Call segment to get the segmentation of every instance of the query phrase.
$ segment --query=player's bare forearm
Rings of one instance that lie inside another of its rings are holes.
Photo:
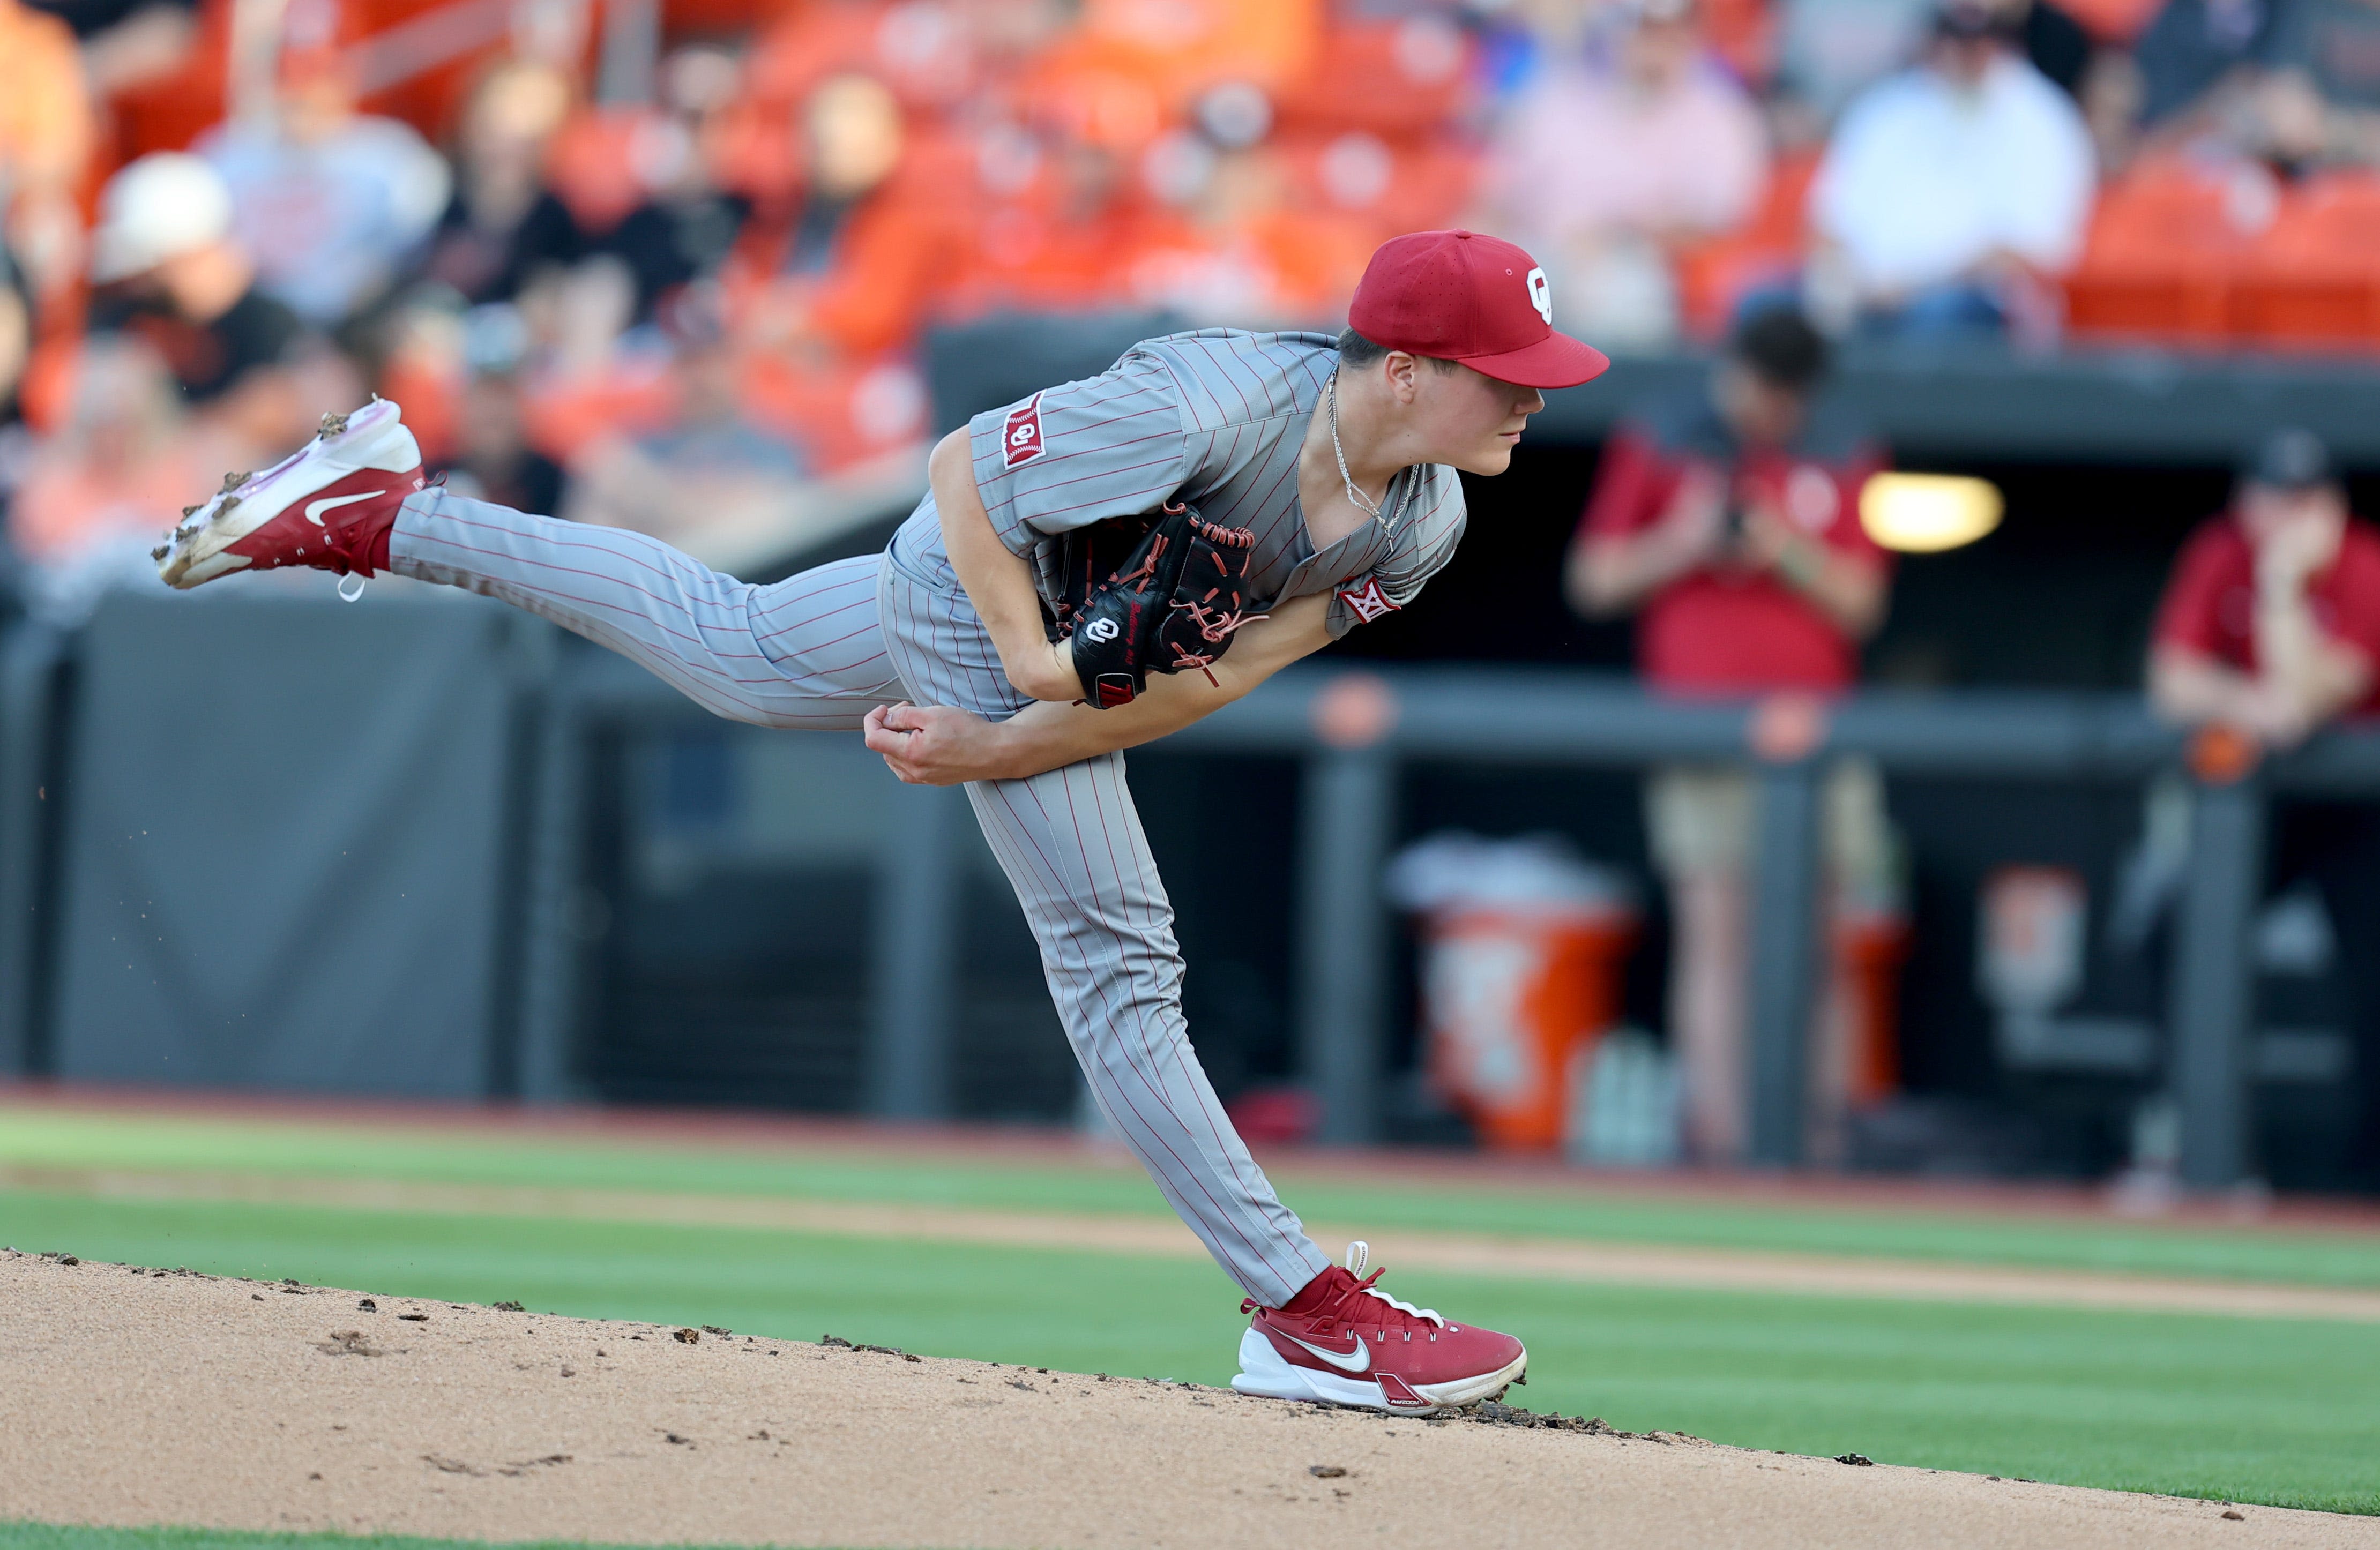
[[[1146,690],[1127,705],[1103,710],[1078,704],[1038,703],[998,723],[953,708],[893,706],[869,713],[865,737],[868,746],[882,755],[896,776],[910,783],[948,784],[981,780],[1019,779],[1166,736],[1245,696],[1282,668],[1328,644],[1328,597],[1307,597],[1287,602],[1239,631],[1229,652],[1213,665],[1214,682],[1197,672],[1151,676]]]
[[[967,431],[964,428],[944,437],[929,456],[929,474],[948,553],[964,590],[988,630],[1009,680],[1022,693],[1039,700],[1070,700],[1082,692],[1065,643],[1049,642],[1030,563],[1008,550],[994,529],[975,479]]]
[[[2372,665],[2359,654],[2327,641],[2317,643],[2321,662],[2311,684],[2292,684],[2269,673],[2249,674],[2181,646],[2157,646],[2151,658],[2149,685],[2152,704],[2165,719],[2186,726],[2216,722],[2236,727],[2275,745],[2290,746],[2362,697],[2372,680]]]

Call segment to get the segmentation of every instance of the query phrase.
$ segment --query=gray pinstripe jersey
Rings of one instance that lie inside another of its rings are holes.
[[[721,715],[774,727],[856,728],[870,708],[906,696],[1002,717],[1027,703],[1004,676],[988,634],[950,566],[930,496],[902,527],[886,555],[843,561],[758,587],[710,571],[644,535],[564,523],[431,490],[408,500],[392,536],[392,563],[401,573],[504,598],[632,657]],[[1462,490],[1450,468],[1420,466],[1399,474],[1388,515],[1315,554],[1296,492],[1296,454],[1337,354],[1326,336],[1204,331],[1144,343],[1099,377],[1051,389],[973,422],[974,469],[994,524],[1014,552],[1041,561],[1046,583],[1051,542],[1068,528],[1187,496],[1212,519],[1253,529],[1252,594],[1265,603],[1332,590],[1331,633],[1409,601],[1451,555],[1464,525]],[[1095,1098],[1177,1210],[1242,1288],[1277,1307],[1329,1264],[1243,1146],[1190,1047],[1181,1008],[1182,963],[1168,901],[1132,801],[1120,752],[1016,780],[974,781],[968,794],[1038,941],[1053,999]]]
[[[1334,341],[1323,334],[1208,329],[1147,341],[1129,351],[1103,374],[1043,391],[1018,404],[976,416],[969,427],[975,476],[995,530],[1012,551],[1034,561],[1045,599],[1055,597],[1059,535],[1109,517],[1149,512],[1169,500],[1191,500],[1209,520],[1254,531],[1249,593],[1258,607],[1330,590],[1330,631],[1337,638],[1358,623],[1407,604],[1451,558],[1466,523],[1463,495],[1455,471],[1440,465],[1415,465],[1396,477],[1381,519],[1367,523],[1318,554],[1311,546],[1298,496],[1295,464],[1306,427],[1338,359]],[[926,578],[951,585],[937,509],[929,494],[892,541],[893,560]]]

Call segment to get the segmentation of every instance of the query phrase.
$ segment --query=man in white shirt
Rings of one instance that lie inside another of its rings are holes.
[[[201,139],[196,149],[222,176],[230,191],[237,236],[258,262],[261,288],[318,328],[334,329],[379,299],[426,242],[447,201],[450,185],[446,163],[410,127],[398,120],[365,115],[356,111],[356,82],[345,58],[325,47],[292,51],[282,58],[276,112],[269,118],[228,121]]]
[[[1813,188],[1810,212],[1817,242],[1809,278],[1813,309],[1884,333],[1924,334],[2002,331],[2029,313],[2040,278],[2067,267],[2081,248],[2095,181],[2092,142],[2074,102],[2014,51],[2002,13],[1971,0],[1946,0],[1935,14],[1933,36],[1922,65],[1864,91],[1846,111]]]

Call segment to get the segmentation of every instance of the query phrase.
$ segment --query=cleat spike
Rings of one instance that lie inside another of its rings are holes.
[[[169,541],[154,546],[150,552],[150,556],[153,562],[163,563],[172,551],[172,545]]]
[[[327,439],[331,436],[344,432],[347,427],[349,416],[344,413],[325,413],[322,418],[318,439]]]
[[[228,493],[248,481],[252,476],[251,472],[235,472],[226,474],[219,493]]]
[[[187,520],[202,508],[199,504],[183,506],[181,513],[183,519]]]

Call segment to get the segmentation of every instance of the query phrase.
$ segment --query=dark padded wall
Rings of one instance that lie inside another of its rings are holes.
[[[290,598],[111,599],[88,628],[76,698],[53,1042],[55,1073],[67,1079],[419,1096],[473,1096],[488,1091],[496,1035],[513,651],[519,630],[543,627],[492,604],[461,596],[344,604]]]

